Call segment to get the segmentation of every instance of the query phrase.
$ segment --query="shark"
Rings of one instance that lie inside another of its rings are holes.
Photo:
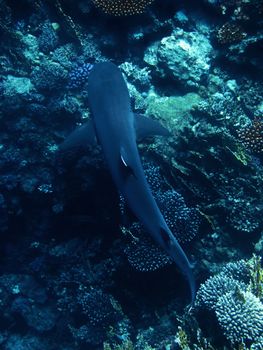
[[[95,64],[89,75],[88,84],[88,101],[92,116],[90,121],[81,126],[68,136],[62,145],[62,150],[97,142],[101,145],[104,156],[114,182],[117,188],[126,201],[130,209],[159,246],[169,255],[186,278],[189,284],[192,304],[194,300],[196,290],[193,272],[193,266],[189,261],[184,251],[168,226],[155,200],[145,176],[137,146],[137,140],[152,135],[170,136],[170,132],[157,121],[147,117],[133,113],[131,109],[130,97],[127,85],[120,70],[114,63],[108,62]]]

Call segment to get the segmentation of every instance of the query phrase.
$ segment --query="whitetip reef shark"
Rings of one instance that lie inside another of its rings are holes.
[[[66,150],[73,147],[84,146],[97,139],[101,146],[111,174],[116,186],[127,202],[130,208],[147,231],[159,245],[166,251],[186,277],[190,286],[192,303],[195,297],[195,280],[193,276],[193,267],[190,263],[185,253],[167,225],[157,205],[145,176],[138,151],[136,139],[151,135],[170,135],[169,131],[156,121],[133,113],[131,109],[129,92],[125,81],[119,68],[111,62],[103,62],[95,65],[89,74],[88,87],[88,98],[92,116],[91,120],[74,131],[62,144],[61,149]]]

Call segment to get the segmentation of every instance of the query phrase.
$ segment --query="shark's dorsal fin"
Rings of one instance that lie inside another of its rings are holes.
[[[146,137],[158,135],[161,136],[169,136],[172,134],[166,128],[162,126],[159,122],[148,117],[142,116],[144,115],[134,113],[135,127],[137,140],[139,141]]]
[[[126,180],[129,176],[135,176],[135,174],[132,167],[129,163],[129,161],[126,153],[124,148],[122,146],[120,149],[120,168],[123,175]]]
[[[64,141],[60,146],[60,150],[65,151],[67,151],[73,149],[86,148],[90,145],[94,145],[98,142],[97,141],[96,135],[92,120],[89,120],[84,124],[73,131]]]

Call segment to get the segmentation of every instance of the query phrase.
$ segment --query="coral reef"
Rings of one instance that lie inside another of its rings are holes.
[[[263,186],[262,115],[263,111],[262,0],[203,0],[199,2],[110,0],[22,1],[1,0],[0,15],[0,166],[0,257],[0,348],[4,350],[118,350],[122,349],[145,350],[181,349],[188,350],[258,350],[263,348],[262,329],[263,275],[260,256],[263,252]],[[122,70],[131,98],[131,110],[159,121],[170,130],[170,138],[153,137],[138,141],[138,147],[148,181],[165,219],[195,265],[193,269],[198,288],[195,305],[189,311],[185,281],[169,258],[153,242],[119,196],[112,182],[98,144],[83,150],[61,153],[59,146],[75,127],[84,123],[90,118],[87,87],[92,66],[100,61],[112,61]],[[248,260],[255,253],[259,255]]]

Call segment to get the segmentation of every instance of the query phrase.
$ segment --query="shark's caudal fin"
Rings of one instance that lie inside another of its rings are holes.
[[[188,259],[177,240],[176,239],[172,234],[172,233],[165,228],[161,227],[160,226],[159,233],[160,231],[160,236],[162,240],[162,245],[168,254],[181,269],[186,277],[190,287],[191,295],[191,304],[193,305],[195,298],[196,290],[195,281],[193,273],[193,267],[188,260]]]
[[[91,119],[84,124],[73,131],[64,141],[60,146],[60,151],[67,151],[73,149],[86,148],[90,145],[96,145],[97,141],[96,133]],[[134,114],[136,136],[138,141],[141,141],[143,138],[151,136],[167,136],[171,135],[170,132],[157,121],[139,114]]]

